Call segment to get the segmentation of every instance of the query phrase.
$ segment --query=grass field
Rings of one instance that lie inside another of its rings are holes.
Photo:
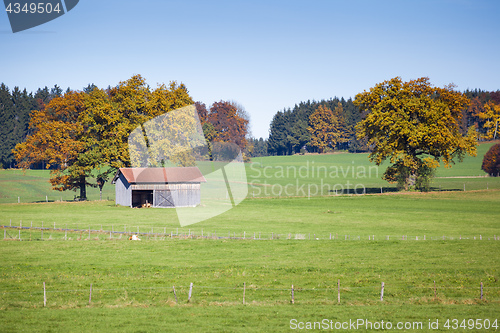
[[[400,237],[404,235],[412,237],[418,236],[439,237],[470,237],[482,235],[490,237],[500,234],[499,218],[500,214],[500,190],[491,190],[487,191],[418,193],[377,195],[271,199],[265,198],[248,199],[239,205],[223,214],[202,222],[184,228],[180,228],[174,209],[131,209],[127,207],[116,206],[113,202],[102,201],[24,204],[0,204],[0,225],[45,227],[56,228],[105,230],[143,232],[186,234],[207,235],[215,233],[220,236],[236,235],[242,237],[245,231],[247,237],[261,233],[261,238],[270,238],[272,233],[279,234],[283,237],[289,234],[310,234],[322,239],[329,238],[331,233],[342,236],[349,235],[353,237],[374,235],[379,239],[387,236]]]
[[[295,180],[293,175],[284,176],[281,170],[309,172],[302,180],[319,185],[325,177],[311,172],[324,170],[318,166],[337,166],[343,175],[331,181],[363,181],[367,188],[384,187],[385,194],[312,196],[252,195],[239,205],[223,214],[181,229],[173,209],[133,209],[117,206],[111,201],[69,202],[72,194],[63,193],[63,202],[54,196],[46,204],[44,191],[48,190],[47,171],[0,171],[1,194],[0,225],[12,226],[4,229],[5,240],[0,241],[0,319],[2,332],[34,331],[49,332],[192,332],[276,332],[297,331],[291,323],[321,322],[342,323],[359,320],[378,322],[404,323],[401,331],[430,331],[429,322],[438,322],[438,331],[454,331],[445,326],[447,319],[457,319],[458,331],[495,331],[494,326],[487,330],[477,328],[476,321],[500,324],[500,191],[495,178],[463,178],[480,175],[478,158],[471,158],[451,169],[440,169],[437,177],[462,177],[436,179],[442,190],[429,193],[393,193],[381,179],[345,172],[346,168],[358,164],[367,170],[366,155],[336,154],[332,155],[261,158],[246,166],[249,182],[286,185]],[[141,232],[141,242],[126,241],[126,234],[108,234],[109,230]],[[106,185],[103,198],[114,199],[113,186]],[[89,236],[84,232],[59,229],[104,230]],[[43,282],[47,288],[47,304],[43,306]],[[469,190],[487,183],[490,190]],[[16,229],[20,224],[44,229],[31,229]],[[361,326],[356,331],[373,331],[378,329]],[[187,302],[191,282],[193,286],[191,301]],[[294,288],[294,305],[290,302],[292,284]],[[471,330],[468,320],[460,327],[463,319],[475,321]],[[16,193],[25,193],[19,205]],[[384,299],[380,300],[382,281],[384,285]],[[262,189],[263,185],[254,185],[250,190]],[[341,302],[337,300],[339,279]],[[95,189],[90,198],[98,199]],[[463,182],[467,182],[467,191],[463,192]],[[482,145],[480,155],[488,147]]]

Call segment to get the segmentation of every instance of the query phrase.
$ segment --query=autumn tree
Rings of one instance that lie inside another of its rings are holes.
[[[483,136],[484,139],[489,140],[496,140],[498,134],[498,130],[500,119],[500,105],[496,104],[490,101],[484,105],[484,109],[477,114],[479,118],[483,120],[484,124],[483,126],[486,132]]]
[[[339,101],[337,105],[333,110],[333,114],[337,120],[338,124],[337,129],[338,135],[337,144],[341,145],[347,143],[351,134],[351,130],[348,126],[346,117],[345,116],[344,109],[342,103]]]
[[[208,111],[205,104],[201,102],[197,101],[196,103],[195,101],[195,106],[200,122],[202,126],[206,123],[208,122]]]
[[[233,103],[225,101],[218,102],[214,102],[211,107],[207,119],[213,126],[216,132],[215,141],[218,142],[230,142],[238,145],[242,149],[246,146],[247,142],[246,138],[248,131],[249,120],[244,117],[241,112]]]
[[[43,161],[47,162],[46,167],[51,169],[51,182],[55,190],[73,190],[80,189],[80,199],[86,199],[86,186],[100,187],[117,168],[131,166],[128,142],[128,138],[131,132],[149,120],[171,111],[194,103],[184,85],[173,82],[168,86],[161,85],[153,91],[139,74],[126,81],[121,82],[115,87],[105,90],[92,87],[85,92],[68,92],[51,100],[42,111],[33,111],[29,128],[32,132],[24,143],[17,145],[14,153],[21,167],[28,168],[31,164]]]
[[[320,105],[314,113],[309,118],[309,126],[308,130],[311,134],[311,136],[309,144],[318,149],[319,153],[323,153],[326,148],[331,147],[335,147],[341,136],[341,134],[338,129],[339,125],[338,119],[330,109],[322,105]]]
[[[90,148],[87,153],[88,159],[96,173],[96,177],[100,177],[106,180],[110,175],[115,173],[118,168],[132,166],[129,145],[129,135],[137,128],[144,130],[144,124],[155,117],[159,117],[159,121],[153,123],[155,128],[165,125],[173,126],[177,124],[162,124],[162,116],[171,111],[193,104],[193,101],[184,85],[171,82],[168,86],[163,84],[152,90],[147,84],[145,79],[138,74],[129,79],[121,82],[115,87],[105,90],[94,87],[87,95],[85,111],[81,115],[80,120],[86,130],[83,138]],[[161,157],[152,155],[148,166],[158,166],[162,164]],[[156,135],[156,142],[162,139]]]
[[[460,125],[461,111],[468,106],[469,100],[463,93],[454,91],[452,85],[441,88],[431,86],[428,78],[421,78],[407,82],[403,82],[400,76],[378,84],[368,91],[357,94],[354,102],[359,108],[361,112],[366,112],[366,116],[356,126],[358,139],[366,138],[371,149],[370,160],[379,165],[387,159],[391,162],[384,175],[384,179],[391,182],[397,182],[403,188],[407,190],[413,188],[420,190],[428,189],[430,179],[433,171],[442,161],[446,167],[451,167],[455,160],[462,161],[467,154],[475,156],[476,152],[476,135],[474,127],[470,127],[465,137],[460,132]]]
[[[23,143],[17,144],[14,150],[14,154],[19,166],[26,169],[32,164],[44,161],[47,169],[52,167],[50,181],[54,190],[80,190],[80,198],[86,199],[86,186],[89,185],[88,178],[92,170],[85,162],[81,154],[85,153],[87,146],[81,139],[84,129],[78,118],[84,109],[84,94],[77,92],[69,92],[60,97],[53,98],[42,110],[36,110],[31,113],[30,128],[31,133]]]
[[[500,144],[495,144],[490,148],[484,156],[481,169],[487,173],[491,176],[496,177],[498,177],[500,173]]]

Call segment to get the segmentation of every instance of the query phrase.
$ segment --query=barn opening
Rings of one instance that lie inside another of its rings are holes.
[[[135,207],[142,207],[148,204],[153,205],[153,190],[132,190],[132,206]]]

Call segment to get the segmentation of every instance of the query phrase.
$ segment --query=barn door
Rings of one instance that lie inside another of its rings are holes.
[[[155,206],[160,207],[175,207],[174,201],[170,190],[156,190],[155,193]]]

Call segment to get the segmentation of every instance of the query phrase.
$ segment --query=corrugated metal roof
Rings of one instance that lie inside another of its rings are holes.
[[[206,182],[206,180],[200,171],[197,167],[173,167],[169,168],[120,168],[114,178],[113,181],[114,183],[121,173],[130,184],[147,183],[195,183]]]

